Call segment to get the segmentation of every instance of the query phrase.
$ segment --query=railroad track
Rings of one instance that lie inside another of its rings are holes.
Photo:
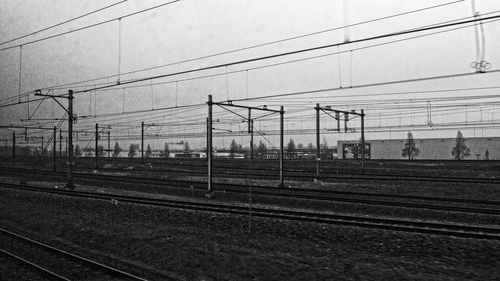
[[[45,276],[55,280],[71,280],[75,279],[96,280],[140,280],[144,281],[145,279],[115,268],[106,265],[74,254],[34,240],[30,238],[17,234],[0,227],[1,244],[0,254],[36,271]]]
[[[487,184],[500,184],[500,178],[474,178],[466,177],[422,176],[388,175],[370,174],[370,172],[360,173],[345,173],[347,172],[338,173],[335,171],[327,171],[323,170],[320,174],[320,180],[327,182],[337,182],[341,180],[348,181],[356,180],[379,181],[411,181],[445,183],[464,183]],[[248,177],[252,179],[279,179],[279,170],[273,169],[255,169],[232,167],[214,167],[213,177],[225,177],[240,178]],[[206,173],[206,169],[186,169],[182,166],[159,169],[149,169],[141,168],[133,170],[134,172],[163,173],[190,174],[194,172]],[[284,178],[300,181],[309,182],[314,180],[317,172],[313,171],[296,170],[288,169],[284,171]],[[100,171],[119,172],[129,172],[132,170],[121,169],[113,169],[107,168]],[[95,170],[92,168],[81,168],[81,170]]]
[[[283,209],[255,207],[250,205],[238,205],[207,202],[160,199],[121,195],[96,193],[71,190],[52,189],[22,185],[7,184],[1,183],[0,187],[19,190],[23,190],[55,194],[81,198],[96,199],[117,202],[181,209],[237,215],[286,220],[348,226],[426,234],[432,234],[468,238],[495,240],[500,240],[500,228],[494,227],[469,225],[465,224],[454,224],[411,220],[393,219],[374,217],[335,214],[322,212],[302,211]]]
[[[500,215],[500,201],[451,198],[445,198],[424,196],[389,194],[362,192],[311,189],[299,188],[284,188],[260,186],[255,186],[221,183],[216,183],[214,189],[216,191],[228,192],[238,194],[248,194],[251,187],[253,195],[281,197],[296,199],[302,199],[324,201],[349,203],[404,208],[423,209],[439,211],[444,211],[492,215]],[[193,188],[200,190],[206,189],[206,183],[189,181],[157,179],[153,178],[96,174],[92,173],[74,173],[74,177],[83,181],[100,181],[116,183],[137,184],[147,184],[164,187]],[[54,175],[52,171],[36,170],[30,170],[24,170],[24,172],[32,174],[36,173],[48,175]],[[65,173],[55,173],[61,177],[65,177]],[[23,170],[16,169],[11,171],[23,172]]]
[[[417,171],[407,168],[400,168],[394,169],[394,167],[386,168],[372,165],[373,163],[361,170],[359,166],[338,167],[338,163],[330,162],[326,162],[321,165],[320,175],[321,181],[332,182],[357,180],[378,181],[410,181],[446,183],[500,184],[500,178],[492,175],[488,177],[468,176],[436,176],[436,167]],[[247,176],[251,178],[266,179],[275,179],[279,177],[279,168],[271,162],[253,161],[247,163],[234,160],[232,160],[230,167],[220,160],[215,162],[213,170],[214,176],[239,178]],[[100,161],[132,165],[136,171],[155,173],[168,173],[187,174],[195,172],[206,173],[207,168],[206,163],[188,160],[171,162],[155,159],[145,159],[146,162],[152,160],[152,165],[156,167],[152,170],[146,166],[142,166],[139,160],[123,163],[122,159],[105,158]],[[284,173],[285,178],[301,181],[311,181],[315,179],[316,175],[316,170],[312,167],[316,166],[315,162],[295,163],[293,162],[286,166]],[[93,170],[92,159],[84,158],[81,166],[76,168],[83,170]],[[112,172],[130,172],[130,170],[124,169],[100,168],[100,170],[106,170]],[[444,174],[450,173],[450,170],[442,170]],[[163,167],[158,170],[157,166]]]
[[[320,176],[321,180],[327,182],[337,182],[341,180],[349,181],[356,180],[379,181],[410,181],[446,183],[464,183],[487,184],[500,184],[500,178],[459,177],[443,176],[417,175],[387,174],[374,173],[368,169],[363,171],[359,170],[356,172],[337,171],[332,167],[321,169]],[[224,166],[214,166],[213,171],[213,177],[221,176],[240,178],[245,177],[261,179],[277,179],[279,176],[279,169],[271,167],[267,168]],[[171,168],[153,169],[148,169],[144,167],[137,167],[132,171],[155,173],[168,173],[189,174],[195,172],[199,172],[206,173],[206,166],[190,165],[178,165]],[[284,178],[302,181],[313,181],[316,176],[316,171],[296,168],[289,168],[284,171]],[[101,169],[99,170],[114,172],[130,172],[130,170],[120,169],[109,169]],[[93,168],[82,168],[82,170],[93,170]]]

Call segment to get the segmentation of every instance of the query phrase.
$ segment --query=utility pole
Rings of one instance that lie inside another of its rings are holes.
[[[109,159],[110,157],[110,151],[111,153],[110,146],[110,131],[109,129],[107,133],[108,149],[108,153],[107,155]]]
[[[254,158],[253,143],[253,121],[251,118],[251,108],[248,108],[248,132],[250,135],[250,159],[252,159]]]
[[[56,152],[57,134],[57,128],[58,127],[54,126],[53,131],[53,170],[55,173],[56,169]]]
[[[319,110],[323,111],[333,118],[337,120],[337,132],[341,133],[340,132],[340,114],[343,114],[344,120],[345,132],[348,132],[348,126],[347,122],[350,120],[349,116],[355,116],[350,119],[360,117],[361,121],[361,145],[358,141],[357,147],[361,146],[361,155],[358,150],[356,158],[361,157],[361,165],[363,170],[364,168],[365,142],[364,129],[364,120],[365,116],[363,108],[359,114],[354,110],[348,111],[338,110],[332,109],[330,106],[320,107],[318,103],[315,108],[317,116],[316,115],[317,120],[316,125],[317,123],[317,144],[319,147]],[[334,112],[335,116],[328,114],[327,111]],[[317,176],[319,176],[319,168],[317,168]],[[319,156],[319,149],[317,152]]]
[[[141,164],[144,164],[144,157],[143,153],[144,151],[144,122],[142,122],[141,125]]]
[[[15,149],[16,145],[16,136],[14,130],[13,133],[13,137],[12,154],[12,166],[15,166],[15,158],[16,150],[15,152],[16,148]]]
[[[349,120],[349,114],[348,112],[344,112],[344,124],[345,132],[348,132],[348,126],[347,124]]]
[[[74,120],[73,107],[73,90],[69,90],[68,95],[68,138],[67,136],[68,142],[68,170],[66,188],[73,189],[75,188],[73,181],[73,177],[72,175],[74,166],[73,151],[73,137],[72,139],[73,131],[73,124]]]
[[[244,108],[249,109],[248,121],[249,123],[249,129],[251,133],[251,145],[253,150],[253,125],[254,120],[251,117],[250,109],[271,112],[280,114],[280,150],[279,154],[280,162],[280,186],[283,186],[283,182],[284,147],[284,110],[282,105],[279,111],[278,110],[268,109],[265,104],[262,108],[258,107],[251,107],[240,105],[233,104],[232,101],[222,102],[212,102],[212,95],[209,95],[208,106],[207,131],[207,144],[208,172],[209,192],[211,192],[212,182],[212,117],[212,108],[214,104],[223,108],[228,107]],[[245,119],[247,119],[239,114],[235,114]],[[253,151],[251,152],[253,155]]]
[[[250,123],[251,125],[251,139],[250,143],[251,147],[251,159],[254,159],[254,120],[252,119]]]
[[[63,141],[62,141],[63,139],[62,134],[62,130],[60,130],[59,133],[59,157],[62,158],[62,145]]]
[[[213,197],[212,184],[212,130],[212,108],[213,106],[212,95],[209,95],[207,105],[208,103],[208,110],[207,131],[207,144],[208,176],[208,190],[206,196],[206,197],[210,198]]]
[[[362,171],[364,171],[365,148],[365,144],[364,127],[364,118],[365,116],[364,111],[365,110],[361,109],[361,116],[360,114],[361,120],[361,163]]]
[[[279,186],[284,188],[284,107],[280,106],[280,155],[280,182]]]
[[[337,121],[337,132],[341,133],[340,132],[340,114],[339,112],[335,112],[335,118]]]
[[[99,129],[97,122],[95,125],[95,168],[97,171],[98,167],[98,140],[99,136],[98,127]]]
[[[315,108],[316,112],[316,179],[314,180],[319,181],[320,179],[320,162],[321,158],[320,143],[320,108],[319,103],[317,103]]]

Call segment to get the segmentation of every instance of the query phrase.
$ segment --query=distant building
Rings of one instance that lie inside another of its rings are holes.
[[[452,150],[456,143],[456,138],[426,139],[421,139],[415,138],[415,145],[420,151],[419,155],[414,159],[430,159],[453,160]],[[366,140],[365,159],[407,159],[401,154],[407,139],[390,139],[388,140]],[[470,155],[464,158],[467,160],[500,160],[500,137],[475,137],[467,139],[466,144],[470,151]],[[338,157],[341,159],[351,159],[360,158],[359,141],[338,141],[337,145],[338,149]]]

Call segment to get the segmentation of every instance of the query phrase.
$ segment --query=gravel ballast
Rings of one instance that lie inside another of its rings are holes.
[[[82,199],[5,189],[0,189],[0,219],[4,227],[96,256],[133,265],[129,268],[143,268],[147,278],[155,280],[335,280],[500,280],[500,242],[357,228],[252,218],[250,235],[248,216],[232,216],[212,213],[118,203],[87,199]]]

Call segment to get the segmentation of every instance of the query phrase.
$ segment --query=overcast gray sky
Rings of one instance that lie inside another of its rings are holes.
[[[120,127],[135,126],[142,121],[159,123],[166,122],[176,123],[185,129],[164,127],[150,128],[151,132],[180,134],[186,131],[203,133],[207,106],[184,109],[158,110],[164,108],[205,103],[209,93],[218,101],[242,99],[331,88],[343,89],[269,99],[258,99],[238,102],[245,105],[278,107],[282,104],[287,112],[287,130],[301,130],[314,127],[314,106],[317,102],[344,110],[366,110],[368,127],[380,127],[379,132],[369,133],[367,138],[403,137],[406,131],[425,125],[430,120],[434,125],[459,122],[480,124],[463,128],[465,136],[498,135],[499,129],[484,129],[480,122],[500,120],[498,89],[462,90],[498,86],[498,74],[494,73],[356,89],[346,88],[375,83],[474,72],[469,63],[476,61],[476,43],[474,26],[452,31],[370,48],[359,49],[376,44],[430,33],[438,30],[352,44],[305,53],[139,83],[136,88],[116,87],[110,90],[76,94],[75,111],[81,118],[76,127],[81,130],[91,130],[95,123]],[[472,16],[471,1],[331,0],[216,1],[184,0],[144,13],[121,20],[121,56],[119,56],[119,21],[31,44],[27,42],[121,16],[169,1],[149,1],[129,0],[120,5],[47,31],[0,46],[4,48],[22,43],[21,93],[106,76],[158,66],[292,37],[438,5],[443,6],[419,12],[243,51],[121,76],[121,81],[193,69],[344,41],[347,35],[350,41],[470,17]],[[28,1],[0,0],[0,43],[120,1],[78,1],[48,0]],[[0,100],[5,104],[5,99],[18,95],[20,47],[0,51]],[[500,67],[500,22],[484,23],[485,60],[492,64],[491,71]],[[34,124],[38,122],[20,122],[27,116],[28,108],[25,104],[0,108],[3,124]],[[62,111],[52,101],[44,101],[33,118],[61,118]],[[499,15],[500,0],[476,0],[476,10],[482,14]],[[220,124],[220,129],[234,131],[243,130],[240,118],[216,108],[221,119],[227,119],[229,124]],[[423,131],[415,133],[416,137],[454,137],[457,128],[446,131]],[[270,64],[334,53],[339,51],[349,51],[340,55],[334,55],[271,67],[257,68]],[[102,82],[115,82],[118,77],[72,85],[76,89],[89,89]],[[358,139],[358,134],[327,135],[330,144],[339,139]],[[258,123],[262,131],[276,128],[278,121],[274,119]],[[323,129],[331,130],[335,125],[329,116],[322,116]],[[313,134],[294,136],[302,143],[314,142]],[[215,77],[185,81],[189,78],[222,73]],[[138,114],[120,114],[139,110],[155,110]],[[217,140],[227,146],[232,136]],[[192,139],[199,146],[203,146],[203,138]],[[187,121],[200,124],[188,129]],[[69,86],[52,92],[65,93]],[[29,113],[38,105],[31,102]],[[238,136],[238,142],[246,142],[246,138]],[[130,128],[117,133],[130,134]],[[55,122],[43,121],[46,125],[53,126]],[[2,130],[2,135],[9,135],[10,131]],[[161,146],[162,141],[156,141],[155,146]],[[107,113],[118,113],[106,118]],[[168,138],[175,142],[175,135]],[[352,126],[360,126],[354,120]]]

